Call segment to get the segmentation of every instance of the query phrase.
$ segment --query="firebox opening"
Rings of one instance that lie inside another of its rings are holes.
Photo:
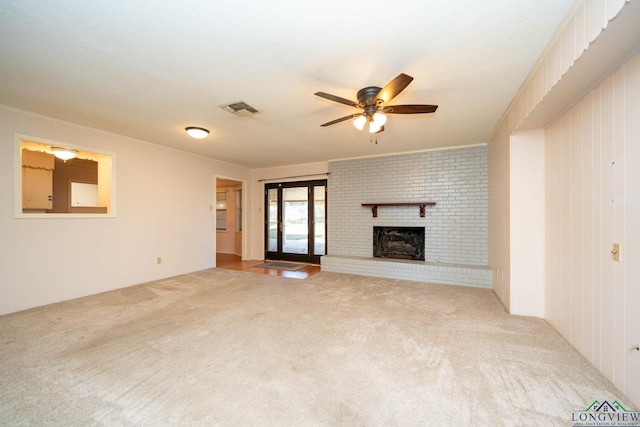
[[[425,256],[424,250],[425,244],[425,227],[389,227],[373,226],[373,257],[416,260],[425,261]]]

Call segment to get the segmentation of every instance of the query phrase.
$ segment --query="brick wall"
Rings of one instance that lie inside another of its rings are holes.
[[[329,162],[328,195],[328,254],[334,256],[372,257],[372,230],[374,225],[385,226],[422,226],[426,227],[425,240],[425,262],[434,262],[486,266],[488,262],[488,245],[487,146],[471,147],[369,158],[333,161]],[[362,207],[360,203],[413,202],[418,201],[434,201],[437,205],[426,208],[426,218],[420,218],[418,206],[392,207],[378,207],[378,218],[372,218],[371,208]]]

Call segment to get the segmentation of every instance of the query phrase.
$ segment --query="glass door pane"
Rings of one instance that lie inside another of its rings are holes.
[[[267,236],[267,250],[271,252],[278,252],[278,188],[272,188],[268,190],[268,196],[267,225],[268,229]]]
[[[326,222],[325,215],[326,209],[325,200],[326,186],[314,186],[314,217],[313,221],[314,227],[314,255],[325,255],[326,245]]]
[[[308,211],[309,207],[308,194],[308,187],[303,187],[283,188],[283,245],[282,252],[286,253],[301,254],[308,254],[308,241],[309,237],[308,222],[309,216]]]
[[[301,262],[320,263],[320,257],[326,254],[326,180],[316,180],[280,183],[265,183],[265,233],[265,259]]]
[[[227,227],[227,195],[226,191],[220,191],[216,193],[216,230],[226,231]]]

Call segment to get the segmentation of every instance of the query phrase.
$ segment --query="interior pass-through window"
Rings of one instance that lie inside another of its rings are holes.
[[[15,213],[16,217],[44,217],[78,215],[83,216],[115,216],[115,204],[113,199],[115,176],[114,166],[115,154],[98,151],[61,142],[22,135],[15,135],[15,180],[16,184]]]

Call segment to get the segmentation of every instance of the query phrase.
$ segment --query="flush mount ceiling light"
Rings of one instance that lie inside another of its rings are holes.
[[[209,133],[209,130],[199,127],[186,127],[185,129],[188,134],[192,137],[197,139],[201,139],[207,137]]]
[[[77,150],[69,149],[61,147],[52,147],[52,151],[54,156],[64,161],[66,161],[75,158],[77,155]]]

